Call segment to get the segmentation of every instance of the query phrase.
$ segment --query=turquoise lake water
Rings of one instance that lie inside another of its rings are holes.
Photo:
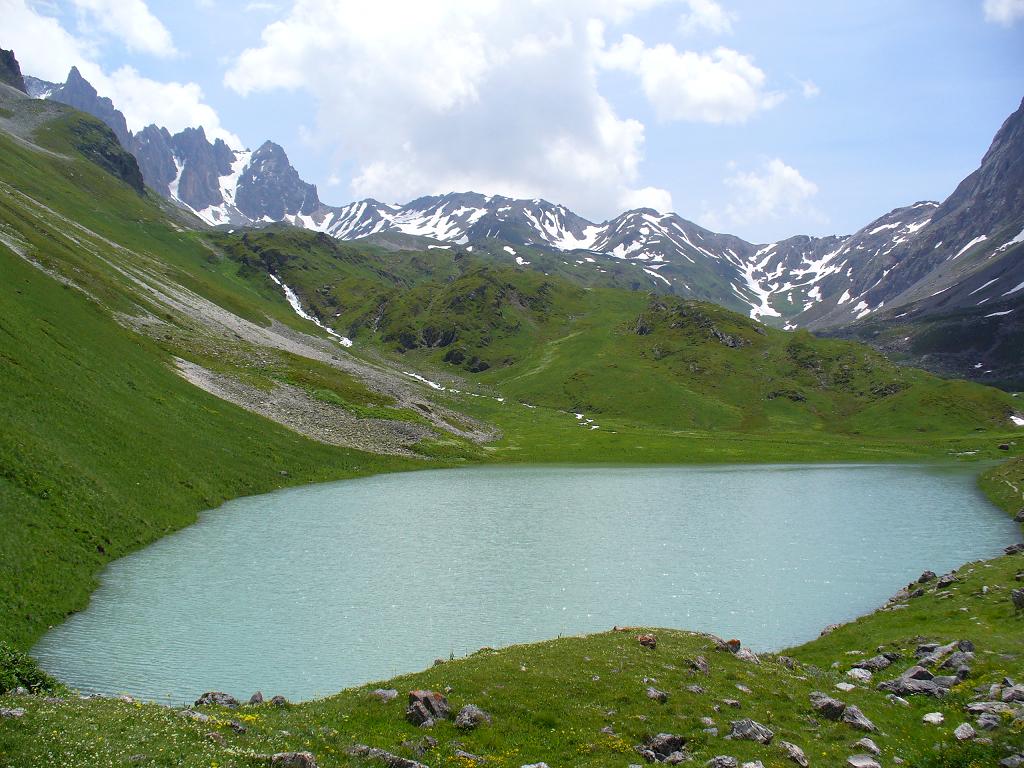
[[[822,626],[869,612],[927,568],[941,573],[969,560],[992,556],[1020,538],[1019,528],[975,490],[977,467],[882,465],[697,467],[495,467],[396,474],[300,488],[234,501],[203,515],[199,523],[109,566],[88,609],[48,633],[33,651],[45,668],[85,692],[120,693],[171,703],[189,702],[208,689],[246,697],[256,690],[300,700],[427,667],[438,657],[460,656],[478,649],[608,629],[617,624],[689,628],[739,638],[754,649],[778,649],[816,637]]]

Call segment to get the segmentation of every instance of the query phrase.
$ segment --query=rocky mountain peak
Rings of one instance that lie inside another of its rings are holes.
[[[309,216],[321,206],[315,186],[304,182],[291,164],[283,148],[271,141],[267,141],[254,152],[238,180],[235,196],[235,204],[240,212],[250,219],[256,221],[266,218],[276,221],[284,219],[286,215],[298,215]]]
[[[27,87],[21,71],[20,66],[16,58],[13,50],[0,49],[0,81],[27,94]]]

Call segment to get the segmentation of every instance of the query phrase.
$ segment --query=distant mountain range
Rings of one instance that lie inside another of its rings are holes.
[[[201,127],[172,134],[154,124],[132,135],[121,113],[73,68],[63,85],[25,77],[28,94],[65,103],[103,119],[137,160],[147,185],[161,195],[184,206],[209,225],[233,228],[284,222],[346,240],[400,237],[401,248],[483,248],[499,257],[529,265],[529,250],[566,254],[564,264],[601,273],[627,262],[637,267],[634,287],[713,301],[784,328],[848,329],[868,320],[903,322],[952,311],[979,313],[980,319],[1004,318],[1019,310],[1024,292],[1024,103],[1001,127],[979,167],[943,203],[922,201],[891,211],[849,236],[796,236],[775,243],[755,244],[731,235],[711,232],[677,215],[647,209],[628,211],[604,223],[592,223],[562,206],[538,199],[520,200],[467,192],[424,197],[400,206],[369,199],[338,207],[321,203],[315,186],[302,180],[282,147],[268,140],[256,150],[233,151],[220,138],[211,143]]]

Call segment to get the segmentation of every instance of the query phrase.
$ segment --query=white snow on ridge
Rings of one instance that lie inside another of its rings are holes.
[[[1010,419],[1016,426],[1020,427],[1024,427],[1024,417],[1019,416],[1015,414],[1011,415]]]
[[[869,235],[873,235],[888,229],[894,229],[900,226],[902,222],[896,222],[894,223],[881,225],[868,232]]]
[[[1010,314],[1015,310],[1010,309],[1012,310],[1000,311],[995,312],[985,315],[985,318],[1004,316]]]
[[[1010,290],[1002,294],[1004,296],[1009,296],[1022,290],[1024,290],[1024,281],[1018,285]]]
[[[333,330],[327,327],[317,318],[304,310],[296,294],[289,286],[285,284],[274,274],[268,273],[271,280],[281,287],[289,304],[297,315],[307,320],[312,322],[337,340],[343,347],[350,347],[354,344],[350,339],[337,333]]]
[[[1023,227],[1021,231],[1014,238],[1000,246],[996,250],[1000,252],[1018,243],[1024,242],[1024,228]]]
[[[986,235],[981,235],[974,238],[960,249],[951,259],[954,260],[978,244],[988,239]]]
[[[967,295],[972,296],[987,288],[998,280],[1000,278],[995,278],[990,280]],[[1024,284],[1021,285],[1024,286]]]

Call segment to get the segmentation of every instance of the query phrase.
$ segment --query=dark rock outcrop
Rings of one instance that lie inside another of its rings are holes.
[[[206,692],[197,699],[193,705],[197,707],[214,705],[233,709],[239,707],[239,703],[237,699],[229,694],[221,692]]]
[[[16,58],[13,50],[0,49],[0,81],[27,94],[27,87],[21,71],[20,66]]]
[[[406,711],[406,719],[414,725],[422,727],[432,727],[435,721],[450,718],[451,714],[449,703],[444,695],[436,691],[420,690],[414,690],[409,693],[409,702]]]

